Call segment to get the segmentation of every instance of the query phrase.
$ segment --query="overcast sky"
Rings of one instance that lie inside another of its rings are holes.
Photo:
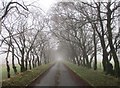
[[[49,8],[57,1],[55,0],[24,0],[27,4],[30,3],[28,4],[33,3],[37,5],[37,6],[41,8],[46,12],[48,9],[49,11]],[[18,1],[19,1],[20,0],[18,0]]]

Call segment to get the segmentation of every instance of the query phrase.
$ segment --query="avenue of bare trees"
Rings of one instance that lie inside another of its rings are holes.
[[[23,1],[23,3],[13,2],[12,1],[8,3],[2,2],[3,8],[0,9],[0,11],[2,14],[0,19],[1,25],[1,29],[2,29],[0,33],[1,38],[0,42],[1,51],[0,49],[0,54],[4,54],[6,56],[5,60],[6,60],[7,73],[7,77],[10,78],[10,69],[11,71],[10,64],[10,59],[8,58],[12,58],[12,67],[16,75],[18,72],[16,66],[16,62],[14,61],[18,61],[17,62],[20,67],[20,71],[23,72],[29,69],[36,68],[34,67],[39,66],[43,63],[47,64],[50,60],[49,55],[50,44],[49,40],[50,34],[45,30],[46,28],[46,19],[44,15],[43,16],[43,12],[41,9],[31,5],[25,5]],[[3,59],[5,58],[0,58]]]
[[[103,70],[105,73],[106,74],[110,74],[115,76],[118,77],[120,76],[120,67],[119,63],[120,61],[120,57],[118,57],[120,48],[120,26],[119,28],[120,23],[118,19],[120,15],[119,8],[120,10],[120,2],[116,1],[118,0],[112,0],[114,1],[109,0],[104,2],[98,2],[93,0],[92,2],[84,2],[80,1],[68,2],[60,2],[55,5],[51,10],[49,18],[50,18],[50,22],[49,22],[52,34],[58,38],[60,43],[59,48],[63,50],[63,52],[67,52],[66,57],[68,60],[76,64],[84,66],[88,68],[92,68],[95,70],[97,70],[97,63],[100,58],[101,60],[101,58],[96,56],[99,54],[102,54],[102,63]],[[114,60],[113,61],[113,62],[110,61]]]
[[[50,38],[55,37],[59,43],[57,48],[62,57],[68,61],[78,65],[81,66],[88,67],[86,68],[97,70],[98,68],[98,63],[99,59],[102,59],[102,64],[103,70],[105,74],[109,74],[114,76],[116,77],[120,77],[120,56],[119,58],[120,50],[120,14],[120,1],[118,0],[108,0],[104,2],[98,2],[95,0],[90,1],[92,2],[84,2],[75,0],[74,2],[59,2],[54,5],[49,11],[47,15],[39,8],[31,4],[27,5],[24,2],[20,3],[16,2],[12,2],[12,1],[8,3],[2,2],[2,8],[0,8],[0,45],[1,51],[0,49],[0,54],[5,54],[6,56],[5,61],[6,59],[7,75],[9,79],[10,77],[10,67],[9,58],[12,58],[12,67],[14,71],[15,74],[17,74],[17,70],[15,61],[18,61],[17,62],[20,67],[20,71],[23,72],[30,69],[34,68],[44,63],[46,64],[50,62],[52,57],[51,52],[52,52]],[[98,57],[99,54],[102,55],[102,58]]]

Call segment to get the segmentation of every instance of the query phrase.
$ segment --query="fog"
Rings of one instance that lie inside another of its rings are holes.
[[[78,65],[85,66],[91,68],[97,69],[97,67],[100,63],[105,68],[106,64],[111,63],[113,66],[115,68],[119,67],[120,57],[120,34],[119,21],[117,16],[119,16],[117,6],[117,4],[119,8],[119,4],[115,1],[110,1],[115,5],[111,5],[108,10],[105,6],[109,6],[109,1],[105,2],[107,3],[101,2],[100,8],[96,3],[99,4],[96,0],[90,1],[86,0],[86,2],[70,0],[61,1],[51,0],[11,0],[1,0],[0,3],[0,59],[0,65],[6,65],[9,69],[9,65],[14,67],[16,65],[23,67],[22,71],[33,68],[42,64],[46,64],[52,62],[63,62],[67,61]],[[110,8],[112,12],[110,18],[108,14]],[[109,24],[109,19],[111,19]]]

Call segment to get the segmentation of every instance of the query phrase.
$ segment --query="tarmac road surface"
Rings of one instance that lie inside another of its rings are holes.
[[[57,62],[54,66],[50,68],[48,72],[47,72],[41,77],[36,80],[35,79],[35,83],[34,81],[30,86],[34,87],[33,88],[37,86],[73,86],[79,88],[83,88],[81,87],[86,88],[90,88],[90,85],[79,77],[74,74],[76,73],[73,73],[69,68],[68,70],[68,66],[67,68],[62,62]]]

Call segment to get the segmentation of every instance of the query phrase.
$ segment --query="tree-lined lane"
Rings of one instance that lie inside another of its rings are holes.
[[[79,88],[79,86],[88,86],[88,84],[84,82],[82,82],[84,81],[78,78],[76,78],[76,76],[70,72],[70,71],[63,63],[59,63],[59,62],[55,64],[44,76],[39,78],[32,84],[29,86],[35,86],[33,87],[40,86],[77,86]]]

